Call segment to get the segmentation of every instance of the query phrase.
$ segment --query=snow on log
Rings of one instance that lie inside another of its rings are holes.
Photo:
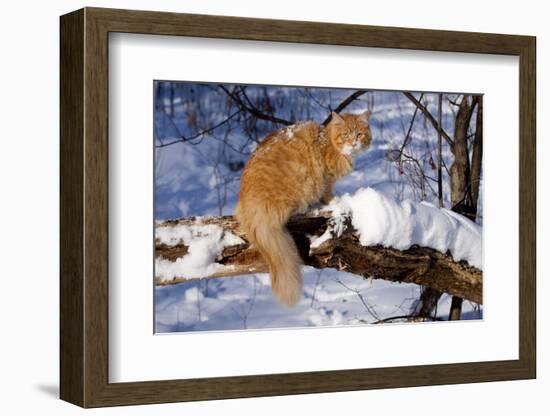
[[[364,188],[351,195],[347,194],[320,209],[292,217],[287,226],[296,243],[304,264],[319,268],[331,268],[355,274],[365,278],[377,278],[395,282],[417,283],[482,304],[482,250],[481,227],[462,216],[445,209],[440,209],[430,204],[395,200],[380,192],[370,188]],[[230,216],[215,217],[195,217],[157,222],[155,234],[155,284],[160,285],[172,284],[203,277],[209,278],[267,272],[267,267],[257,250],[247,242],[246,235],[240,231],[237,220]]]

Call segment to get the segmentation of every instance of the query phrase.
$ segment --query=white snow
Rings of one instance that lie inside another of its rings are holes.
[[[352,110],[347,109],[343,112],[350,114],[357,115],[363,115],[364,113],[369,111],[369,109],[367,108],[359,107],[361,108],[351,109]]]
[[[323,307],[322,307],[317,311],[310,311],[309,315],[309,319],[310,323],[314,326],[333,326],[340,325],[345,322],[344,316],[337,310],[330,311]]]
[[[155,276],[163,280],[171,280],[176,277],[197,278],[205,277],[228,267],[215,262],[225,247],[245,243],[242,239],[230,232],[215,224],[197,225],[181,225],[162,227],[156,227],[156,238],[161,243],[171,246],[182,244],[188,246],[188,254],[174,261],[159,258],[155,258]]]
[[[259,274],[252,276],[238,276],[190,281],[176,285],[158,286],[155,291],[155,332],[206,331],[325,326],[356,325],[375,322],[388,317],[408,314],[413,304],[420,294],[420,286],[404,283],[394,283],[381,280],[365,280],[351,274],[330,269],[317,270],[311,267],[304,267],[304,293],[297,306],[291,309],[281,305],[272,297],[268,274]],[[481,313],[469,302],[463,302],[463,319],[481,319]],[[450,307],[451,296],[444,294],[438,305],[438,316],[445,319]]]
[[[197,287],[190,287],[192,288],[186,290],[183,297],[185,301],[190,302],[196,302],[202,300],[205,296],[199,291]]]
[[[328,226],[324,233],[320,236],[310,236],[310,248],[316,248],[320,247],[323,243],[333,238],[333,235],[332,230],[330,226]]]
[[[365,246],[380,245],[401,250],[407,249],[414,245],[429,247],[444,253],[449,251],[455,261],[463,260],[480,269],[483,267],[482,254],[482,228],[468,219],[448,209],[441,209],[427,202],[418,203],[408,200],[399,201],[380,191],[369,187],[360,189],[353,194],[346,193],[339,199],[325,207],[333,213],[333,218],[338,218],[337,223],[343,224],[342,215],[349,215],[353,226],[359,235],[360,243]],[[316,248],[335,234],[330,223],[326,232],[312,242],[311,247]]]
[[[317,248],[327,241],[334,237],[339,238],[342,234],[346,228],[347,211],[342,211],[340,207],[335,203],[331,205],[332,211],[332,217],[327,221],[328,225],[326,230],[321,236],[317,237],[310,237],[310,248]]]

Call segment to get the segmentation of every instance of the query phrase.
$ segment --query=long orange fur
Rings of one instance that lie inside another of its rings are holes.
[[[265,138],[248,161],[242,174],[236,215],[250,242],[254,244],[267,263],[270,271],[272,292],[279,302],[288,306],[293,306],[299,301],[302,291],[301,261],[295,243],[286,229],[286,224],[291,215],[305,211],[312,204],[320,201],[327,203],[333,198],[332,189],[335,181],[352,171],[355,154],[369,146],[372,138],[368,120],[368,112],[358,115],[332,113],[332,120],[325,128],[313,122],[305,122],[275,131]]]

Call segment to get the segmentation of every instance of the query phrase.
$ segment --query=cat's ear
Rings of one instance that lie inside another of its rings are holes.
[[[363,122],[366,123],[368,123],[370,116],[370,111],[368,110],[366,110],[358,116],[358,119]]]
[[[345,123],[344,119],[337,113],[336,112],[332,112],[331,115],[331,123],[335,124],[336,125],[341,125]]]

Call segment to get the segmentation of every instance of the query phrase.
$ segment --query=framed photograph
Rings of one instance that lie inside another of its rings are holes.
[[[83,407],[93,407],[536,378],[535,287],[535,159],[535,37],[91,8],[61,16],[61,211],[60,398]]]

